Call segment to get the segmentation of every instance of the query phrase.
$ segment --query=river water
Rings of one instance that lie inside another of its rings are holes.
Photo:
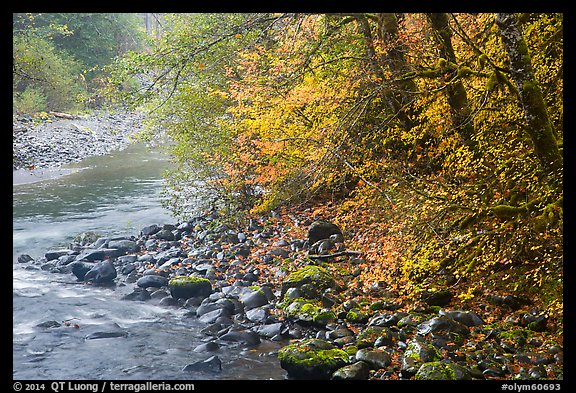
[[[153,301],[143,302],[119,300],[123,294],[131,292],[132,288],[119,286],[110,288],[87,286],[77,283],[73,275],[48,273],[17,262],[18,255],[25,253],[37,259],[48,250],[66,247],[78,233],[92,231],[105,235],[137,235],[142,226],[176,222],[160,204],[163,171],[170,163],[159,151],[152,151],[142,144],[134,144],[123,150],[100,156],[54,170],[18,171],[13,174],[13,379],[87,380],[104,379],[112,380],[285,379],[285,371],[280,367],[275,354],[280,345],[265,340],[256,348],[226,347],[207,353],[194,352],[194,348],[208,339],[200,330],[205,326],[183,309],[159,307]],[[188,364],[207,359],[214,354],[222,361],[222,371],[189,372],[182,369]],[[114,337],[90,339],[98,336],[99,332],[121,332]],[[46,328],[37,325],[55,320],[61,326]]]

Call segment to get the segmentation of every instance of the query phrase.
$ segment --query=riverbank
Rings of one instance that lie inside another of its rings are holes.
[[[64,117],[52,115],[40,120],[35,119],[29,116],[14,116],[13,121],[13,170],[24,170],[51,169],[58,168],[65,164],[78,162],[87,157],[105,154],[113,150],[122,149],[132,142],[131,137],[142,129],[143,114],[132,112],[119,112],[97,111],[88,115],[80,116],[68,116]]]
[[[207,213],[182,223],[149,225],[132,237],[97,237],[89,233],[80,236],[66,249],[51,250],[35,260],[22,254],[17,260],[28,269],[38,269],[74,277],[85,286],[114,287],[125,302],[143,302],[184,311],[203,326],[204,343],[191,350],[204,355],[203,359],[186,365],[183,371],[200,378],[203,373],[219,373],[227,367],[221,355],[232,348],[257,348],[267,342],[274,342],[283,347],[275,354],[288,378],[383,379],[563,379],[563,351],[554,320],[528,299],[497,292],[484,293],[474,307],[462,310],[452,283],[412,301],[399,294],[389,282],[362,282],[362,273],[370,269],[366,256],[367,250],[350,249],[357,234],[342,231],[336,224],[320,222],[319,217],[330,222],[330,216],[307,209],[298,212],[285,210],[257,218],[237,227],[226,224],[214,213]],[[45,320],[37,328],[46,330],[82,329],[82,321]],[[122,329],[97,332],[107,340],[123,339]]]

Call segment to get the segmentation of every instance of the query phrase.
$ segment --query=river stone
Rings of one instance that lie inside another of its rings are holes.
[[[386,352],[382,350],[359,349],[355,356],[356,360],[366,362],[370,367],[370,368],[375,370],[384,368],[388,367],[391,363],[391,356]]]
[[[331,235],[338,235],[342,238],[342,232],[338,226],[330,222],[322,220],[317,220],[312,223],[309,228],[307,237],[310,245],[314,244],[320,240],[329,239]],[[341,239],[337,239],[341,241]]]
[[[403,355],[401,369],[403,374],[409,375],[413,375],[417,373],[421,365],[428,362],[433,362],[441,360],[441,356],[437,349],[432,344],[413,340],[408,345]]]
[[[141,230],[141,234],[145,236],[152,235],[156,233],[161,230],[161,226],[160,228],[157,224],[151,224],[151,225],[144,227]]]
[[[238,342],[245,345],[250,346],[254,346],[260,344],[261,340],[260,339],[258,333],[250,330],[231,330],[218,338],[221,340],[232,342]]]
[[[143,301],[145,301],[151,299],[151,295],[150,294],[146,289],[142,288],[134,288],[133,292],[122,297],[122,300]]]
[[[245,310],[249,310],[255,308],[268,304],[268,300],[264,292],[260,289],[241,296],[240,299],[244,305]]]
[[[17,261],[20,263],[26,263],[34,261],[34,260],[30,255],[26,254],[22,254],[18,256]]]
[[[445,316],[458,322],[469,327],[479,326],[484,325],[484,322],[476,313],[468,311],[460,311],[454,310],[452,311],[440,310],[439,314]]]
[[[109,282],[116,278],[117,274],[116,270],[112,262],[108,261],[103,261],[98,263],[89,271],[85,274],[84,279],[85,282],[92,282],[98,284]]]
[[[83,262],[81,261],[77,261],[67,265],[71,267],[71,269],[72,273],[76,276],[79,281],[84,281],[84,278],[86,274],[87,273],[94,267],[94,263]]]
[[[122,239],[118,240],[113,240],[109,241],[108,246],[108,248],[115,249],[117,249],[123,253],[134,253],[140,251],[140,246],[135,242],[131,240],[125,239]]]
[[[221,364],[221,360],[215,355],[204,360],[193,363],[186,365],[183,369],[184,372],[220,372],[222,369]]]
[[[192,350],[195,352],[210,352],[218,350],[220,347],[217,342],[212,341],[208,341],[210,342],[203,343],[197,346]]]
[[[285,346],[278,351],[278,358],[280,362],[280,366],[288,372],[288,376],[295,379],[329,379],[336,370],[347,365],[349,359],[348,354],[326,340],[313,339],[307,339]]]
[[[175,240],[175,236],[173,232],[170,230],[166,229],[162,229],[156,233],[155,236],[159,239],[170,241],[171,241]]]
[[[168,286],[169,280],[165,277],[158,275],[154,275],[145,275],[140,278],[136,281],[136,285],[141,288],[150,288],[148,287],[160,288],[166,286]]]
[[[187,299],[194,297],[208,297],[212,292],[212,287],[210,281],[204,278],[193,276],[178,276],[170,279],[168,284],[171,296],[176,299],[182,298]]]
[[[452,362],[437,361],[439,362],[430,362],[422,364],[415,376],[415,380],[471,380],[472,378],[470,371],[464,367]]]
[[[339,369],[334,372],[331,379],[336,380],[366,380],[369,378],[369,374],[370,368],[368,364],[362,361],[358,361],[350,365],[345,366]]]
[[[49,261],[56,259],[64,255],[66,255],[70,253],[70,250],[66,249],[61,249],[63,250],[50,250],[46,252],[44,256],[45,256],[46,260]]]
[[[440,316],[431,319],[420,324],[417,328],[417,333],[420,335],[425,335],[429,333],[435,333],[441,331],[449,333],[454,333],[462,335],[466,337],[469,335],[469,331],[468,327],[456,321],[445,316]]]
[[[76,257],[76,260],[85,260],[90,262],[101,261],[107,258],[114,258],[126,254],[122,250],[109,248],[102,248],[98,249],[88,249]]]

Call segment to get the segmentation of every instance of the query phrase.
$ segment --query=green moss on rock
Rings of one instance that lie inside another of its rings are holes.
[[[298,379],[329,379],[334,371],[348,364],[349,355],[344,351],[339,349],[328,341],[317,339],[307,339],[296,343],[288,345],[280,349],[278,353],[278,357],[281,367],[286,370],[291,378]]]
[[[466,368],[451,362],[444,362],[436,361],[422,364],[415,376],[415,380],[471,380],[471,373]]]
[[[289,288],[299,288],[305,284],[311,284],[319,291],[323,291],[334,286],[335,285],[335,281],[330,273],[325,269],[319,266],[309,265],[292,273],[283,281],[281,291],[282,298]]]
[[[212,292],[212,287],[210,281],[205,278],[193,276],[178,276],[169,280],[169,286],[170,292],[173,298],[177,299],[181,298],[186,299],[194,297],[208,297]]]

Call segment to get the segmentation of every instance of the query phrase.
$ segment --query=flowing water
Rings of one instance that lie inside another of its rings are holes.
[[[286,373],[280,367],[274,352],[280,347],[276,343],[264,341],[257,348],[223,347],[210,353],[197,353],[192,350],[208,338],[199,331],[204,326],[184,309],[159,307],[153,301],[139,302],[120,300],[122,294],[132,292],[130,287],[93,287],[77,283],[72,275],[48,273],[17,262],[18,255],[25,253],[37,259],[48,250],[66,247],[78,233],[91,231],[106,235],[137,235],[142,226],[176,222],[159,202],[163,171],[170,164],[163,155],[140,144],[134,144],[124,150],[84,160],[80,163],[53,170],[18,171],[13,174],[13,379],[49,379],[53,380],[86,379],[173,380],[180,379],[284,379]],[[190,372],[181,370],[188,364],[206,359],[213,355],[218,356],[222,362],[222,372]],[[41,327],[37,325],[51,321],[59,322],[60,327]],[[113,337],[101,338],[101,332],[112,333]]]

